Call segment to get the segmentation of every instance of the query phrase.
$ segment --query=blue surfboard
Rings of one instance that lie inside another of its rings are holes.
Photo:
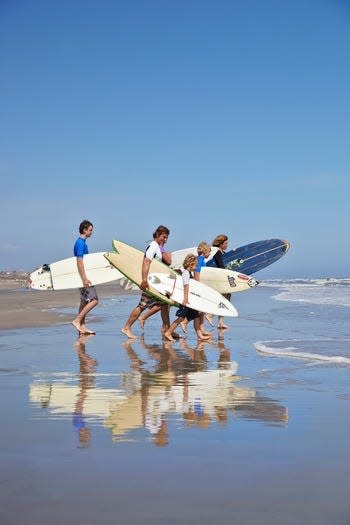
[[[277,261],[279,259],[286,254],[291,244],[287,240],[273,239],[269,239],[248,244],[227,252],[223,256],[223,260],[226,268],[232,270],[241,272],[247,275],[253,274]],[[205,265],[216,267],[215,261],[211,259]]]

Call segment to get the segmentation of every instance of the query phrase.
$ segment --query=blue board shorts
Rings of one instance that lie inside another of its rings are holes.
[[[193,309],[183,305],[177,310],[176,315],[177,317],[181,317],[185,318],[189,321],[191,321],[199,317],[199,312]]]

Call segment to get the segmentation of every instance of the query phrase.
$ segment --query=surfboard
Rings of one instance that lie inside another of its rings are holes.
[[[142,265],[144,257],[144,252],[118,240],[113,240],[112,242],[113,252],[108,252],[104,254],[105,258],[120,272],[128,279],[139,287],[142,281]],[[157,259],[151,261],[149,273],[163,273],[178,276],[177,272]],[[161,301],[170,305],[174,305],[174,301],[162,294],[151,286],[146,291],[147,294]]]
[[[197,256],[197,247],[193,247],[191,248],[187,248],[179,250],[176,250],[172,252],[172,260],[171,267],[175,269],[180,269],[182,266],[183,261],[186,256],[191,253]],[[210,260],[215,254],[218,249],[219,248],[213,247],[212,246],[210,255],[207,260]]]
[[[201,268],[200,274],[200,282],[212,288],[222,294],[228,294],[248,290],[258,285],[260,283],[254,278],[242,273],[230,270],[205,266]]]
[[[33,271],[29,277],[29,284],[32,289],[41,290],[64,290],[78,288],[83,286],[77,267],[76,257],[71,257],[49,264],[45,264]],[[84,264],[87,276],[93,285],[97,285],[107,283],[121,278],[124,276],[104,258],[104,252],[96,252],[84,256]]]
[[[198,311],[220,316],[238,317],[238,313],[234,306],[218,292],[202,283],[194,279],[190,279],[189,286],[189,294],[188,296],[189,302],[187,306]],[[150,272],[148,278],[148,282],[151,287],[155,289],[164,296],[168,295],[175,303],[182,304],[184,297],[184,293],[182,276],[176,273],[174,274],[169,272],[165,273]]]
[[[223,255],[223,261],[227,269],[238,271],[248,275],[255,273],[272,264],[286,254],[290,247],[290,243],[287,240],[273,239],[258,241],[227,252]],[[207,266],[215,266],[215,262],[212,259],[207,262]]]
[[[224,263],[227,269],[240,272],[247,275],[251,275],[274,263],[287,253],[290,247],[289,241],[278,239],[268,239],[251,243],[226,252],[223,257]],[[172,252],[172,268],[180,268],[184,257],[189,253],[197,253],[196,247],[180,250]],[[206,262],[207,267],[216,267],[215,263],[212,258],[218,249],[213,247],[210,256]]]
[[[222,294],[229,294],[248,290],[258,285],[259,281],[251,277],[241,273],[225,269],[210,267],[202,267],[200,274],[200,282],[212,288]],[[125,277],[119,279],[118,283],[125,291],[132,291],[139,290],[139,287],[131,281]]]

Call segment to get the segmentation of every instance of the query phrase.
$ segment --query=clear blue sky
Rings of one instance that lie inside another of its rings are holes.
[[[287,256],[264,272],[260,277],[349,276],[350,118],[350,3],[346,0],[135,0],[3,0],[0,5],[0,156],[1,198],[0,270],[19,269],[31,270],[41,264],[71,256],[80,221],[86,217],[94,223],[94,233],[89,242],[90,251],[108,250],[114,237],[142,248],[160,222],[171,229],[168,248],[173,250],[195,245],[201,240],[211,241],[218,233],[228,233],[231,248],[270,237],[287,238],[293,246]]]

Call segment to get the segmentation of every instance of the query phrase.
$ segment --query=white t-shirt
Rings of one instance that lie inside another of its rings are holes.
[[[183,284],[184,286],[189,284],[190,278],[191,276],[189,271],[185,269],[182,273],[182,278]]]
[[[155,241],[152,241],[145,251],[145,257],[150,260],[154,260],[152,259],[155,258],[161,261],[162,261],[162,255],[159,244]]]

